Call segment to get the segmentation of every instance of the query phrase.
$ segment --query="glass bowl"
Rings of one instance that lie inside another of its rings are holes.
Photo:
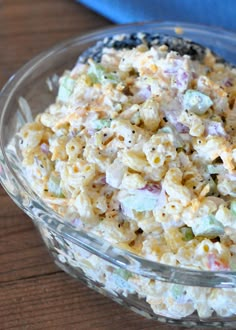
[[[0,109],[1,113],[0,126],[0,180],[2,185],[16,204],[31,218],[40,232],[45,243],[58,266],[72,276],[85,282],[90,287],[137,312],[148,318],[172,324],[180,324],[191,327],[202,326],[211,326],[215,328],[236,327],[236,272],[224,271],[215,272],[194,270],[174,267],[150,261],[139,256],[111,245],[110,243],[83,230],[77,230],[47,206],[31,189],[24,177],[21,162],[21,155],[17,146],[17,139],[12,139],[22,126],[29,121],[53,102],[57,92],[56,87],[52,86],[54,91],[49,91],[46,81],[56,75],[61,75],[65,69],[71,69],[82,52],[99,40],[112,35],[139,31],[172,35],[181,32],[181,36],[192,40],[210,48],[231,63],[236,65],[236,34],[208,27],[189,24],[167,22],[159,23],[154,22],[129,25],[122,25],[90,33],[65,42],[41,54],[26,64],[10,79],[1,92],[0,97]],[[188,300],[184,297],[188,291]],[[24,100],[28,101],[22,107]],[[26,109],[28,103],[31,109]]]

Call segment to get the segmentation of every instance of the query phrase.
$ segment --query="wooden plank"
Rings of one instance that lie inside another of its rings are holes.
[[[0,285],[0,305],[1,325],[3,329],[74,329],[89,330],[93,329],[100,330],[111,329],[116,330],[125,329],[129,330],[146,329],[154,329],[155,325],[154,321],[146,320],[142,317],[117,304],[88,288],[79,282],[63,273],[42,276],[22,281],[14,281],[4,285]],[[163,325],[160,329],[167,330],[170,326]],[[178,329],[174,326],[172,330]]]
[[[63,40],[74,37],[84,32],[106,26],[111,24],[109,21],[97,15],[83,6],[71,0],[30,1],[28,0],[9,0],[0,2],[0,66],[1,70],[0,81],[0,87],[4,84],[9,77],[23,64],[41,51],[45,50]]]

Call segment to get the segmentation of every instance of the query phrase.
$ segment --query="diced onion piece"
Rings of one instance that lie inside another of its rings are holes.
[[[119,159],[115,159],[113,163],[108,166],[106,172],[106,183],[112,187],[117,188],[119,188],[127,168]]]

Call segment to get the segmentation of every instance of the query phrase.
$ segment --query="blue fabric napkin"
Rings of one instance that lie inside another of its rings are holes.
[[[236,0],[124,0],[76,0],[79,2],[117,23],[128,23],[152,20],[165,21],[175,21],[201,24],[221,27],[228,30],[236,31]]]

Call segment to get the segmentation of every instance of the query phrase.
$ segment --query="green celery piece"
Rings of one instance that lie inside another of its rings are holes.
[[[48,190],[53,196],[63,198],[65,197],[62,192],[60,185],[60,177],[59,177],[52,173],[49,178],[48,185]]]
[[[203,115],[209,108],[209,107],[213,105],[213,103],[210,97],[198,91],[189,89],[185,92],[183,101],[184,109],[184,110],[188,110],[193,112],[199,115]]]
[[[234,201],[231,201],[230,205],[230,209],[232,213],[232,214],[236,216],[236,200],[232,200]]]
[[[61,79],[58,94],[58,99],[63,102],[67,102],[72,93],[76,83],[76,81],[68,76],[63,76]]]
[[[159,132],[168,133],[169,134],[173,132],[174,131],[170,128],[172,127],[166,126],[158,130],[158,134]]]
[[[100,64],[99,63],[91,62],[88,71],[88,75],[93,83],[99,83],[104,84],[102,83],[110,82],[115,84],[119,82],[119,80],[116,74],[111,72],[106,72],[105,68]]]
[[[131,276],[132,278],[132,273],[130,271],[120,268],[117,269],[113,272],[117,275],[122,277],[123,279],[128,280]]]
[[[106,127],[110,127],[111,123],[111,120],[109,119],[98,119],[94,121],[93,125],[94,129],[98,130],[102,130],[101,129]]]
[[[118,77],[115,73],[111,72],[107,73],[104,75],[104,80],[110,82],[114,84],[117,84],[119,82],[119,78]]]
[[[207,172],[210,174],[215,174],[224,173],[226,171],[223,164],[211,164],[207,165]]]
[[[234,255],[233,255],[230,260],[230,261],[229,265],[230,263],[230,268],[232,271],[236,271],[236,256]]]
[[[161,133],[160,132],[168,134],[172,134],[174,138],[174,145],[176,148],[180,148],[183,147],[183,143],[184,145],[182,138],[181,138],[179,133],[178,133],[174,127],[168,126],[164,126],[166,127],[160,128],[157,132],[157,133]]]
[[[180,231],[183,235],[183,240],[185,241],[189,241],[193,239],[194,238],[194,234],[193,233],[192,228],[188,227],[183,227],[179,229],[181,230]]]
[[[93,83],[100,83],[102,82],[102,78],[105,72],[103,67],[102,66],[102,65],[92,62],[91,61],[88,71],[88,75]]]
[[[236,263],[232,263],[234,262],[230,263],[230,270],[232,271],[236,271]]]
[[[175,284],[171,287],[171,293],[174,299],[176,300],[184,294],[185,290],[183,285]]]
[[[122,204],[126,207],[130,209],[132,209],[138,212],[150,211],[154,209],[155,208],[157,204],[157,198],[156,200],[155,196],[143,196],[140,194],[136,194],[128,196],[122,200]]]
[[[195,236],[201,236],[209,238],[214,238],[220,235],[223,235],[224,233],[224,228],[222,224],[216,219],[214,215],[210,214],[203,217],[201,219],[200,224],[199,222],[195,222],[192,227],[193,232]]]

